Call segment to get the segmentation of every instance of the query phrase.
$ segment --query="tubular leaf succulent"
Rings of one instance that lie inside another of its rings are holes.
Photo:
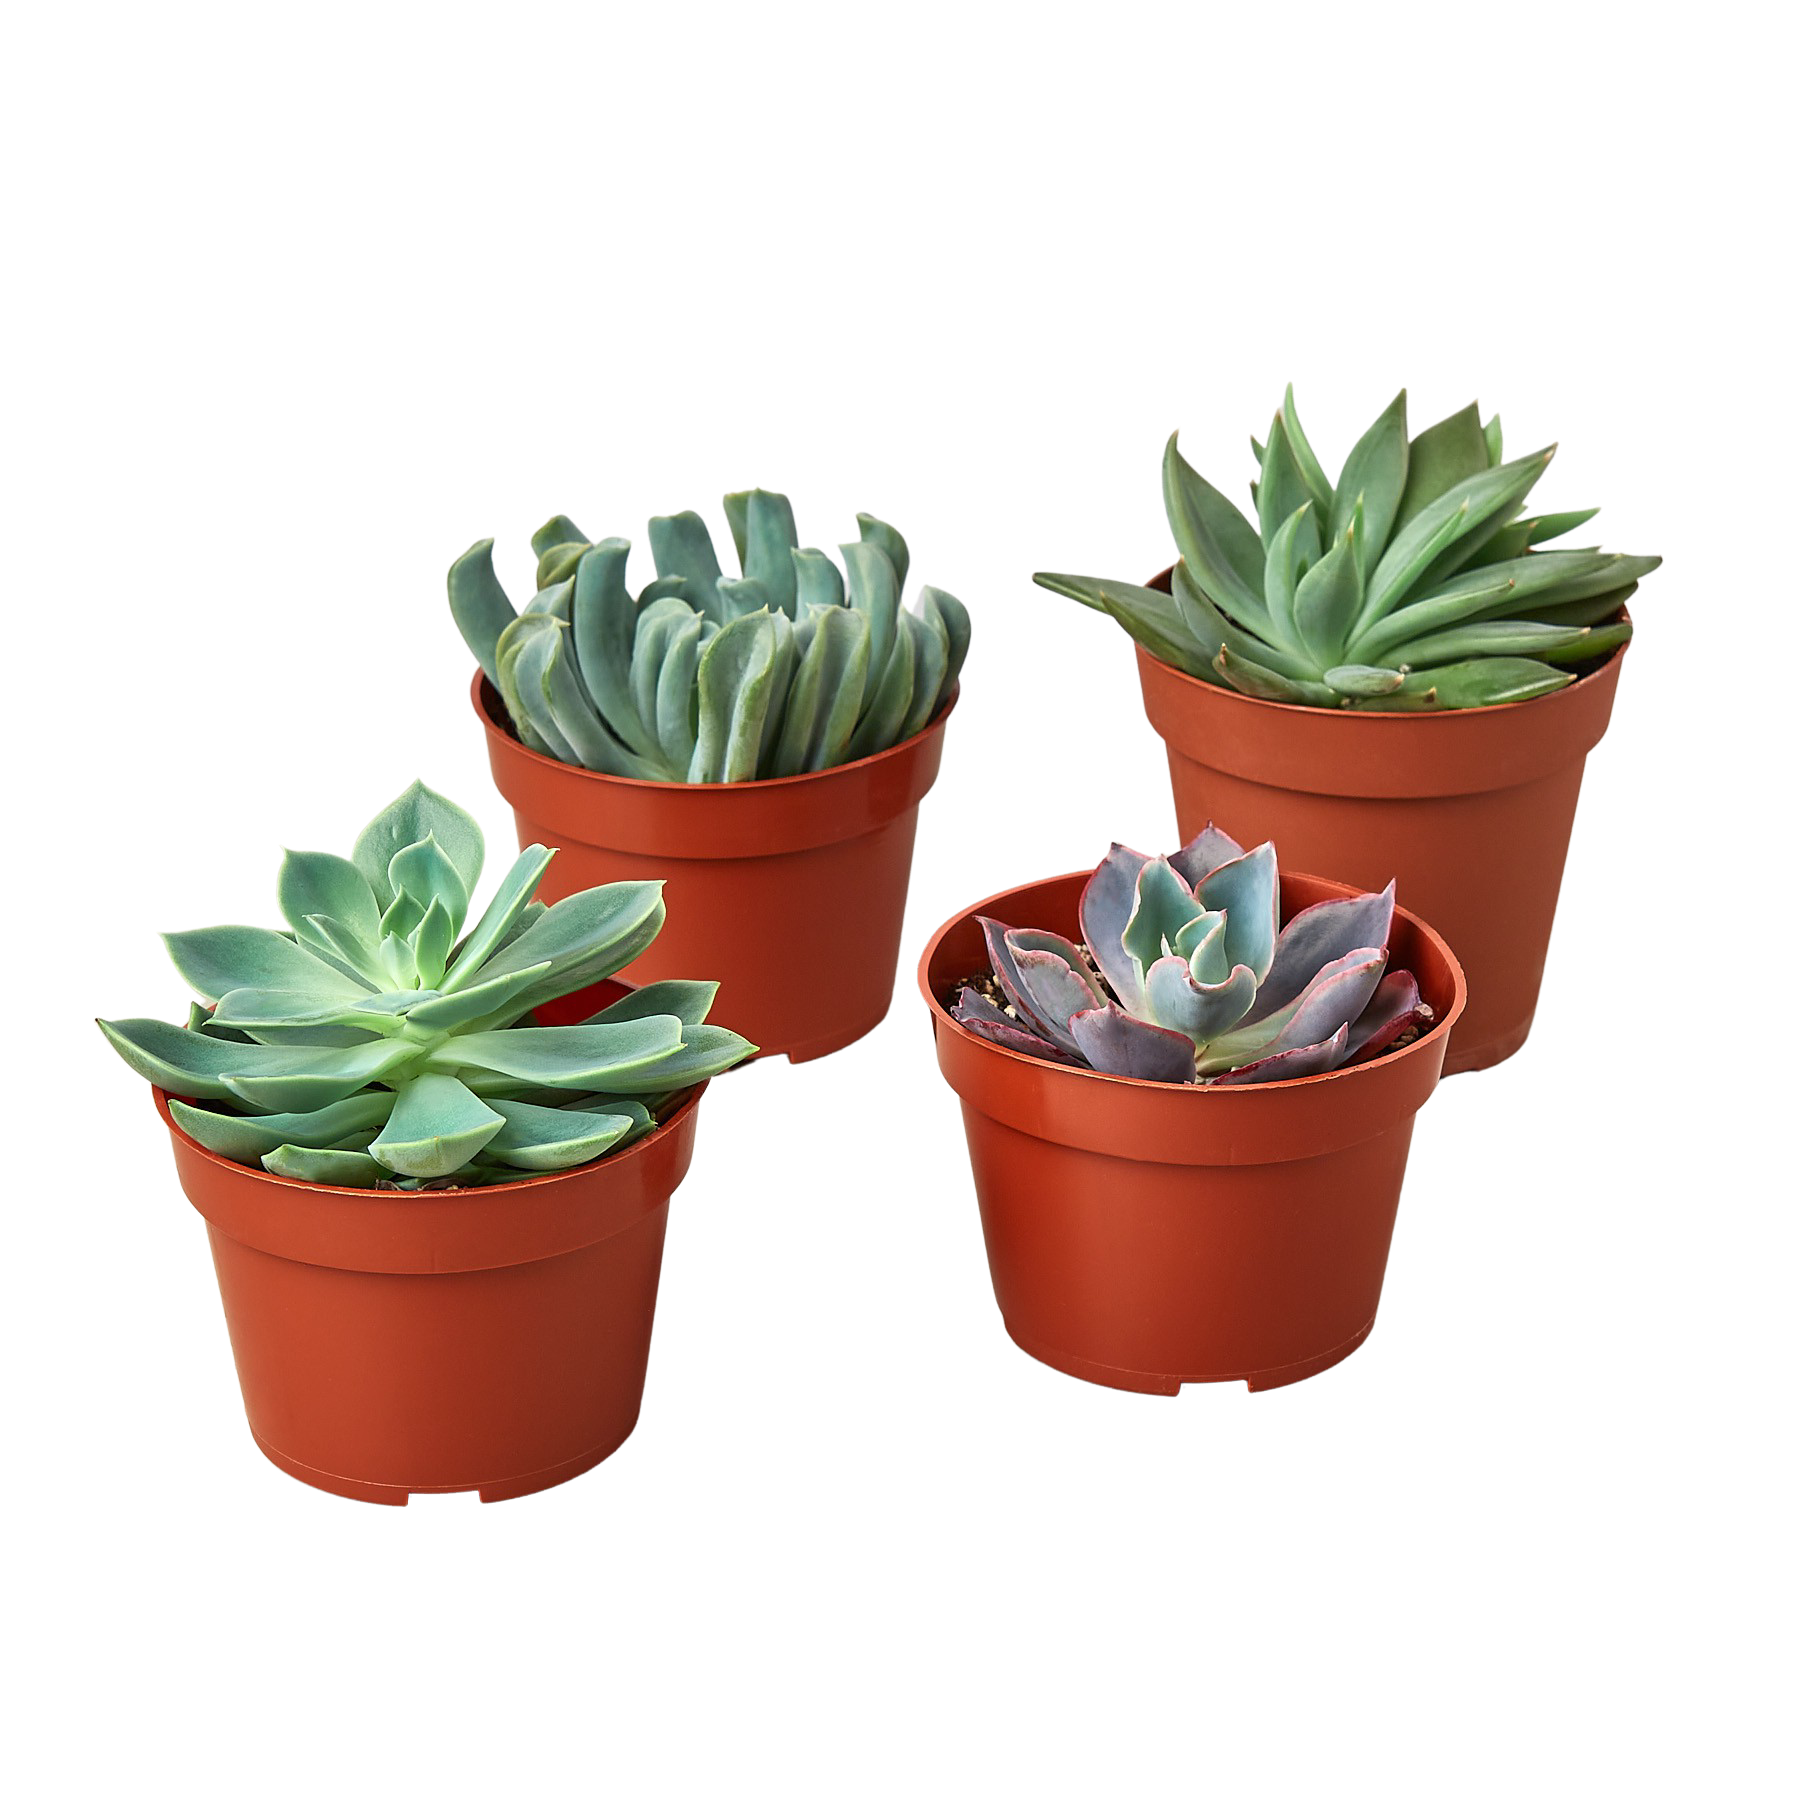
[[[743,575],[723,575],[705,522],[693,512],[652,519],[648,530],[657,577],[634,598],[624,582],[629,543],[618,537],[593,543],[560,514],[534,534],[538,592],[519,615],[492,571],[492,539],[478,542],[452,565],[447,581],[452,614],[526,746],[570,763],[614,775],[670,782],[728,782],[801,774],[876,753],[919,732],[937,714],[958,679],[971,635],[967,610],[952,595],[925,585],[915,612],[900,605],[909,552],[898,530],[859,513],[860,542],[843,546],[844,572],[820,551],[799,547],[790,504],[783,495],[756,490],[724,497]]]
[[[1555,446],[1506,462],[1498,416],[1483,424],[1473,404],[1408,440],[1404,390],[1358,441],[1333,488],[1299,425],[1291,386],[1263,444],[1256,444],[1255,525],[1188,465],[1171,436],[1162,465],[1165,507],[1180,555],[1169,594],[1123,582],[1040,572],[1039,584],[1112,615],[1153,655],[1191,675],[1257,698],[1317,706],[1389,711],[1454,709],[1524,700],[1562,688],[1576,678],[1570,667],[1599,660],[1630,638],[1620,607],[1661,558],[1539,547],[1591,520],[1594,510],[1523,517],[1526,497],[1551,460]]]
[[[964,986],[952,1014],[964,1027],[1007,1048],[1117,1076],[1176,1083],[1239,1084],[1298,1078],[1371,1058],[1433,1019],[1412,974],[1387,968],[1395,889],[1318,903],[1279,926],[1279,882],[1275,851],[1268,842],[1249,852],[1211,825],[1173,856],[1151,858],[1116,843],[1085,887],[1079,907],[1084,946],[1045,930],[1009,928],[994,919],[981,918],[991,966],[992,987]]]
[[[587,890],[548,907],[533,898],[553,852],[536,844],[522,852],[473,928],[463,931],[485,851],[474,819],[417,782],[364,829],[351,856],[288,851],[277,884],[287,932],[233,925],[171,934],[164,939],[180,972],[210,1007],[193,1005],[185,1028],[147,1018],[97,1022],[127,1064],[174,1096],[169,1108],[182,1130],[222,1157],[333,1186],[412,1188],[453,1177],[460,1186],[506,1181],[588,1162],[648,1131],[661,1098],[732,1066],[755,1048],[734,1032],[704,1023],[717,983],[667,980],[642,987],[576,1026],[535,1025],[531,1009],[608,977],[653,941],[665,917],[660,882],[624,882]]]

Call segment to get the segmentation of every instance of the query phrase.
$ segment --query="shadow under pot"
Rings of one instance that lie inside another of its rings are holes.
[[[1071,1376],[1136,1393],[1175,1394],[1183,1383],[1242,1380],[1253,1390],[1289,1384],[1323,1371],[1353,1352],[1370,1333],[1378,1306],[1415,1115],[1435,1088],[1465,996],[1462,972],[1442,937],[1407,910],[1396,908],[1389,940],[1394,966],[1411,969],[1436,1018],[1415,1041],[1365,1063],[1298,1080],[1216,1087],[1118,1078],[1017,1053],[965,1029],[950,1016],[960,987],[988,967],[979,916],[1079,939],[1078,907],[1088,871],[999,893],[953,918],[934,935],[919,968],[942,1071],[960,1100],[994,1289],[1008,1333],[1029,1355]],[[1357,891],[1337,882],[1291,873],[1281,878],[1282,915]]]
[[[842,1049],[880,1024],[892,1002],[919,805],[938,777],[946,724],[956,692],[921,733],[874,755],[805,775],[745,782],[694,784],[627,779],[577,767],[528,749],[511,731],[500,699],[478,671],[470,693],[485,729],[495,785],[514,810],[521,847],[537,842],[558,850],[542,885],[546,901],[614,881],[664,879],[669,918],[652,946],[620,974],[633,983],[691,978],[700,970],[720,981],[712,1018],[749,1038],[762,1052],[804,1061]],[[548,1023],[576,1022],[594,1011],[584,992],[540,1009]]]

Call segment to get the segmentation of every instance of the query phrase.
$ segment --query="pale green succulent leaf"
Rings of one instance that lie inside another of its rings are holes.
[[[755,779],[765,714],[770,703],[775,652],[775,626],[765,612],[738,619],[723,627],[700,654],[697,679],[698,723],[695,749],[688,770],[689,782],[731,782]]]
[[[646,984],[609,1003],[584,1023],[618,1023],[640,1018],[662,1015],[675,1017],[686,1027],[703,1023],[717,994],[719,982],[673,979],[666,979]]]
[[[1163,460],[1164,508],[1180,553],[1211,598],[1232,617],[1260,633],[1268,624],[1263,598],[1264,540],[1229,500],[1210,485],[1181,457],[1176,433],[1169,438]],[[1306,500],[1302,491],[1294,505]]]
[[[865,692],[862,697],[862,712],[872,711],[877,691],[888,678],[895,645],[899,640],[900,584],[894,563],[877,542],[872,541],[841,545],[847,576],[848,604],[868,619],[869,649]]]
[[[406,791],[374,817],[358,837],[352,860],[373,889],[378,904],[385,907],[393,896],[387,877],[388,867],[397,851],[432,836],[455,868],[466,894],[473,892],[479,880],[484,860],[484,844],[479,826],[467,812],[416,780]]]
[[[856,517],[861,541],[875,546],[886,556],[894,571],[896,591],[903,594],[910,563],[909,550],[905,539],[898,529],[867,512],[858,512]]]
[[[922,614],[935,615],[945,634],[949,656],[936,701],[940,706],[959,680],[971,641],[971,621],[967,609],[955,595],[929,585],[920,588],[919,602]]]
[[[1406,394],[1403,389],[1357,442],[1344,465],[1329,516],[1328,536],[1335,542],[1349,525],[1360,502],[1363,512],[1363,556],[1365,569],[1375,566],[1388,543],[1407,484],[1409,464]]]
[[[485,1159],[532,1173],[568,1168],[593,1160],[617,1145],[633,1132],[636,1120],[628,1113],[574,1111],[497,1098],[491,1104],[504,1122],[485,1144]]]
[[[505,943],[526,912],[555,852],[535,843],[523,849],[473,929],[453,954],[451,966],[440,987],[447,994],[467,987],[478,974],[486,976],[484,965]]]
[[[482,1021],[487,1028],[497,1028],[522,1015],[530,1003],[526,998],[553,966],[547,959],[489,980],[478,981],[455,992],[441,992],[410,1007],[406,1017],[413,1026],[431,1032],[459,1030],[475,1021]]]
[[[1294,679],[1252,658],[1236,654],[1222,645],[1210,665],[1215,677],[1221,683],[1249,697],[1287,703],[1330,706],[1336,702],[1336,695],[1322,681]]]
[[[721,571],[711,536],[703,519],[693,510],[650,519],[649,536],[654,562],[659,578],[679,577],[687,583],[685,598],[695,609],[725,624],[726,620],[717,589]]]
[[[817,549],[797,549],[792,553],[796,585],[796,618],[802,616],[806,608],[814,606],[841,608],[846,600],[843,578],[835,563],[828,555]]]
[[[587,545],[588,540],[585,533],[566,515],[558,513],[548,520],[531,535],[530,544],[533,554],[540,557],[548,550],[565,545]]]
[[[499,638],[517,614],[492,568],[492,538],[477,542],[451,565],[448,575],[448,595],[451,614],[466,644],[476,657],[488,681],[499,688],[496,654]]]
[[[902,629],[911,646],[913,663],[912,696],[907,713],[892,741],[904,741],[922,731],[936,711],[949,661],[949,647],[946,633],[936,614],[916,613],[903,609],[901,616]]]
[[[1187,636],[1215,659],[1221,647],[1271,668],[1295,680],[1313,678],[1317,672],[1314,661],[1304,647],[1296,620],[1295,649],[1239,628],[1216,607],[1183,562],[1177,562],[1171,577],[1171,593]]]
[[[1394,520],[1398,529],[1408,525],[1451,490],[1491,467],[1478,407],[1473,403],[1421,432],[1410,444],[1406,485]]]
[[[1434,711],[1513,703],[1550,693],[1568,685],[1575,678],[1536,659],[1485,657],[1433,668],[1413,670],[1394,693],[1361,703],[1365,709],[1389,711]]]
[[[416,1075],[399,1085],[389,1119],[369,1147],[369,1154],[388,1170],[400,1175],[428,1179],[446,1177],[467,1162],[501,1131],[507,1121],[451,1075],[427,1072]]]
[[[336,999],[352,1001],[369,992],[367,985],[330,966],[294,940],[263,927],[218,926],[165,934],[163,941],[179,973],[202,998],[213,1002],[232,989],[247,987],[274,987],[315,996],[321,1001]]]
[[[1538,624],[1530,621],[1508,619],[1475,622],[1423,635],[1399,645],[1393,653],[1395,661],[1413,668],[1436,666],[1482,656],[1536,656],[1581,645],[1591,634],[1587,627]]]
[[[769,769],[771,776],[783,777],[831,766],[842,761],[854,730],[866,682],[869,651],[869,622],[865,613],[838,606],[818,615],[809,645],[799,661],[787,699],[781,731]]]
[[[1037,585],[1113,616],[1134,639],[1158,659],[1191,676],[1217,682],[1209,664],[1216,651],[1197,644],[1171,594],[1110,579],[1040,571],[1032,576]]]
[[[388,1179],[389,1171],[365,1151],[309,1148],[286,1143],[260,1157],[261,1165],[272,1174],[321,1186],[348,1188],[373,1188]]]
[[[257,1059],[222,1076],[228,1092],[259,1110],[309,1112],[347,1097],[371,1083],[388,1077],[420,1056],[420,1047],[402,1038],[388,1038],[357,1045],[296,1048],[257,1046]]]
[[[573,1088],[609,1092],[617,1082],[647,1075],[683,1044],[684,1027],[673,1017],[659,1016],[613,1023],[557,1027],[520,1026],[502,1030],[459,1034],[431,1054],[425,1067],[444,1073],[470,1073],[479,1091],[481,1074],[495,1075],[548,1088]]]
[[[434,896],[422,919],[411,935],[410,941],[418,983],[423,988],[434,990],[443,978],[456,937],[457,921],[447,909],[442,899]]]
[[[395,853],[388,866],[388,883],[394,893],[406,893],[426,912],[437,901],[452,920],[455,930],[460,930],[469,902],[469,891],[450,856],[429,832],[425,838]]]
[[[569,979],[561,994],[609,976],[642,950],[660,928],[665,915],[661,881],[615,883],[576,893],[557,903],[485,963],[484,979],[492,980],[542,962],[551,963],[551,973],[541,979],[544,986]],[[539,989],[532,1003],[559,996]],[[446,989],[453,992],[454,975],[446,979]]]
[[[911,615],[896,614],[896,636],[887,658],[887,665],[874,682],[873,693],[867,698],[863,714],[849,740],[848,755],[853,759],[869,756],[898,742],[911,707],[915,674],[915,652],[905,620]],[[871,630],[871,678],[874,674],[874,644]]]
[[[322,915],[332,919],[360,944],[371,948],[379,941],[380,913],[372,886],[350,860],[330,853],[286,850],[277,880],[277,902],[287,923],[299,934],[308,916]]]
[[[1307,493],[1320,519],[1332,518],[1334,511],[1335,497],[1333,489],[1305,433],[1298,415],[1293,386],[1290,382],[1286,388],[1280,416],[1291,452],[1299,468]]]
[[[379,1130],[392,1109],[394,1094],[386,1089],[357,1094],[311,1112],[256,1115],[229,1114],[189,1104],[175,1097],[169,1101],[171,1115],[184,1132],[208,1149],[239,1163],[258,1162],[265,1154],[284,1145],[307,1148],[334,1148],[350,1137]]]
[[[759,602],[792,617],[796,608],[796,580],[793,555],[799,543],[790,502],[785,495],[754,488],[745,495],[744,542],[739,558],[744,576],[758,583],[766,597]]]
[[[1401,670],[1364,664],[1343,664],[1327,669],[1324,677],[1326,684],[1340,694],[1354,698],[1372,697],[1393,692],[1403,683],[1404,675]]]
[[[1363,588],[1352,528],[1334,542],[1318,562],[1300,580],[1293,599],[1296,630],[1314,665],[1304,673],[1315,675],[1345,660],[1344,652],[1362,605]],[[1263,659],[1280,672],[1289,673],[1279,662]]]

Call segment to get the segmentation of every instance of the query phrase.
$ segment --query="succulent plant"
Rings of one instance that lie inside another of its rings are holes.
[[[530,1010],[608,977],[653,941],[665,917],[660,881],[611,883],[546,906],[533,897],[554,852],[536,844],[522,852],[472,929],[462,932],[484,856],[480,827],[453,804],[417,782],[362,830],[350,859],[322,852],[287,852],[277,894],[289,931],[227,925],[166,936],[175,966],[209,1006],[193,1005],[185,1028],[149,1018],[97,1022],[127,1064],[173,1096],[169,1108],[182,1130],[223,1157],[310,1182],[352,1187],[486,1184],[586,1163],[648,1131],[663,1097],[732,1066],[755,1048],[734,1032],[704,1023],[717,983],[664,980],[638,989],[575,1026],[537,1026]]]
[[[1116,843],[1087,884],[1079,904],[1083,946],[1047,930],[1012,928],[982,917],[992,982],[964,986],[952,1014],[961,1025],[1007,1048],[1113,1075],[1173,1083],[1243,1084],[1308,1076],[1374,1057],[1433,1018],[1410,972],[1388,970],[1387,940],[1394,910],[1394,889],[1314,904],[1279,926],[1279,881],[1275,849],[1268,842],[1248,852],[1211,825],[1173,856],[1151,858]]]
[[[450,567],[450,611],[525,744],[563,761],[615,775],[672,782],[728,782],[801,774],[876,753],[919,732],[936,715],[957,681],[971,634],[966,610],[951,594],[923,586],[916,613],[900,605],[909,553],[900,532],[867,514],[859,514],[860,542],[843,546],[844,573],[820,550],[800,548],[789,501],[757,489],[724,497],[743,575],[723,575],[705,522],[693,511],[650,520],[649,537],[657,575],[634,599],[624,580],[630,544],[620,537],[593,543],[561,514],[533,535],[538,592],[519,615],[493,573],[491,538],[477,543]]]
[[[1333,488],[1300,426],[1290,385],[1265,445],[1252,442],[1260,477],[1252,485],[1256,526],[1187,464],[1171,436],[1162,465],[1165,507],[1180,555],[1169,593],[1121,582],[1040,572],[1039,584],[1113,615],[1151,654],[1193,676],[1263,699],[1319,706],[1385,711],[1453,709],[1529,699],[1571,683],[1571,666],[1594,662],[1630,638],[1620,606],[1661,558],[1537,547],[1585,524],[1595,510],[1521,517],[1527,495],[1554,455],[1554,446],[1506,463],[1498,416],[1483,424],[1473,404],[1408,441],[1404,390],[1358,441]]]

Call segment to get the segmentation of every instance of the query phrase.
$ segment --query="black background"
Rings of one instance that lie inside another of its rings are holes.
[[[923,289],[917,319],[863,343],[766,355],[752,338],[710,337],[703,355],[609,334],[605,313],[483,356],[481,323],[456,305],[374,319],[358,336],[265,348],[235,380],[215,366],[194,417],[210,453],[197,468],[143,468],[168,496],[135,547],[133,593],[91,704],[125,734],[94,904],[114,928],[85,1013],[181,1015],[186,996],[150,932],[233,919],[273,924],[276,842],[344,851],[366,817],[417,775],[473,808],[501,865],[512,840],[465,693],[470,663],[442,605],[445,564],[477,535],[497,534],[501,575],[519,600],[532,584],[526,536],[550,512],[638,540],[633,585],[648,578],[644,516],[695,505],[716,525],[720,492],[757,481],[792,494],[805,541],[835,546],[866,507],[905,531],[915,572],[967,600],[975,636],[938,786],[925,802],[893,1013],[867,1042],[813,1066],[753,1065],[707,1093],[695,1167],[674,1201],[643,1421],[616,1457],[563,1489],[480,1511],[474,1498],[416,1499],[402,1515],[313,1493],[262,1462],[244,1428],[201,1225],[181,1199],[149,1096],[94,1038],[85,1056],[120,1301],[94,1329],[129,1366],[109,1427],[140,1445],[134,1479],[270,1532],[386,1544],[458,1521],[511,1547],[679,1527],[696,1552],[739,1552],[825,1580],[842,1545],[879,1540],[892,1558],[927,1540],[1097,1527],[1124,1552],[1222,1506],[1243,1522],[1348,1500],[1383,1515],[1469,1496],[1522,1515],[1606,1451],[1616,1308],[1634,1273],[1614,1222],[1630,1205],[1612,1153],[1645,1124],[1638,1072],[1661,1039],[1636,982],[1652,932],[1642,892],[1669,797],[1679,561],[1644,586],[1612,732],[1592,756],[1535,1036],[1508,1066],[1448,1083],[1421,1114],[1379,1324],[1360,1353],[1315,1380],[1262,1396],[1223,1386],[1148,1400],[1068,1381],[1012,1349],[994,1311],[954,1098],[937,1074],[913,965],[943,915],[1012,882],[1093,864],[1114,837],[1153,851],[1175,842],[1163,751],[1142,717],[1129,643],[1114,625],[1029,585],[1033,566],[1144,578],[1171,558],[1156,480],[1165,432],[1235,498],[1287,377],[1328,467],[1403,381],[1416,429],[1475,395],[1506,414],[1508,453],[1562,438],[1534,505],[1607,504],[1588,540],[1669,553],[1673,504],[1651,379],[1594,312],[1553,306],[1450,335],[1393,329],[1332,357],[1244,328],[1206,334],[941,296]],[[793,940],[768,948],[814,982],[805,894],[795,895]],[[194,405],[172,373],[161,400]]]

